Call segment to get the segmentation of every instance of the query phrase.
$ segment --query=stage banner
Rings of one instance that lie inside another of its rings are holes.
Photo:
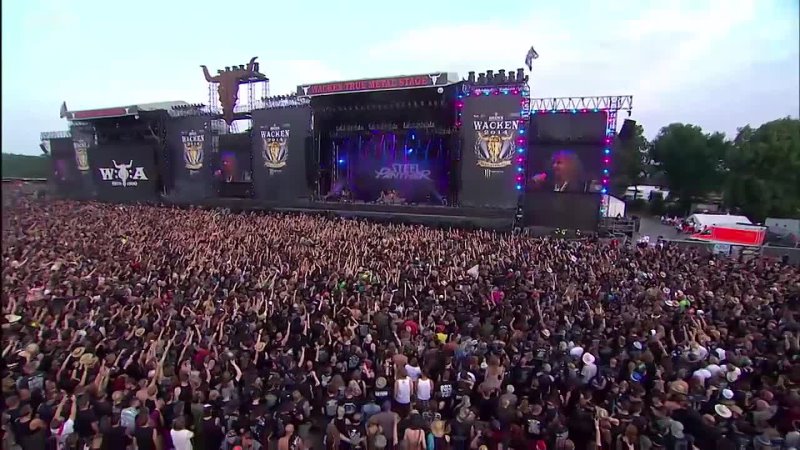
[[[213,186],[213,180],[211,175],[212,141],[209,125],[209,118],[205,116],[189,116],[169,119],[167,130],[167,144],[170,160],[168,166],[172,168],[171,179],[173,187],[168,197],[178,201],[191,201],[204,199],[211,195]]]
[[[603,146],[596,144],[592,145],[582,144],[540,145],[534,143],[529,145],[528,158],[528,179],[526,185],[527,191],[540,191],[580,193],[587,192],[599,193],[602,188]]]
[[[545,191],[533,191],[526,193],[523,205],[523,222],[525,226],[534,226],[596,232],[599,225],[601,194],[597,193],[582,193],[570,192],[560,193]]]
[[[90,147],[88,154],[90,168],[98,199],[106,201],[121,202],[151,201],[156,199],[158,194],[158,175],[155,160],[156,149],[151,145],[139,143],[126,143],[120,142]]]
[[[93,125],[83,124],[81,125],[74,125],[70,127],[72,146],[72,154],[78,174],[78,179],[74,190],[77,196],[84,198],[94,198],[97,194],[89,162],[89,149],[97,145],[97,140],[96,135]]]
[[[463,206],[512,208],[516,206],[519,193],[516,189],[517,163],[517,143],[521,117],[520,96],[506,95],[480,95],[465,98],[462,113],[462,153],[460,202]]]
[[[291,201],[309,195],[306,172],[306,141],[310,134],[311,110],[309,106],[292,107],[258,110],[252,112],[253,169],[256,198],[269,201]]]
[[[380,158],[373,158],[362,156],[353,161],[354,169],[348,184],[354,199],[370,202],[379,201],[382,194],[387,195],[394,191],[394,201],[401,203],[422,204],[442,204],[442,193],[446,191],[447,177],[446,168],[443,161],[439,159],[411,161],[406,159]]]
[[[61,196],[69,198],[80,198],[82,193],[81,177],[77,167],[73,143],[71,138],[55,138],[49,140],[50,157],[52,164],[52,168],[51,181],[54,183],[57,193]]]

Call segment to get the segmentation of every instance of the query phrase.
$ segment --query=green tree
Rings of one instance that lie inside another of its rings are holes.
[[[611,179],[612,181],[611,192],[618,196],[623,195],[628,186],[643,184],[648,174],[649,155],[648,152],[650,144],[644,135],[644,130],[642,126],[637,124],[634,132],[631,138],[626,140],[616,139],[613,145]]]
[[[696,200],[702,199],[705,195],[720,189],[723,180],[724,158],[731,144],[722,133],[707,134],[699,127],[688,124],[674,123],[662,128],[650,147],[650,155],[659,172],[662,172],[669,187],[671,196],[676,196],[682,210],[688,212],[692,203]]]
[[[49,155],[26,155],[2,153],[2,177],[25,178],[47,178],[52,170],[51,161]]]
[[[734,146],[728,151],[726,159],[727,176],[725,181],[724,200],[726,205],[737,210],[755,220],[762,221],[768,216],[785,218],[790,217],[800,217],[800,119],[785,118],[766,123],[754,130],[748,126],[741,128],[734,142]]]

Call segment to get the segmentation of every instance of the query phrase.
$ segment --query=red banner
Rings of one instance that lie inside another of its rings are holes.
[[[298,86],[297,95],[302,96],[310,96],[369,91],[412,88],[443,86],[449,82],[447,73],[435,73],[430,74],[359,80],[303,85]]]

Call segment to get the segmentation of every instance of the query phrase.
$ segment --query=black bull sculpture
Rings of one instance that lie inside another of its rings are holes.
[[[232,124],[234,117],[234,110],[238,100],[238,90],[240,83],[249,79],[257,74],[255,67],[257,57],[253,57],[244,69],[239,68],[235,68],[221,72],[217,75],[212,77],[205,65],[201,65],[205,77],[208,82],[218,84],[218,93],[223,112],[223,118],[228,125]]]

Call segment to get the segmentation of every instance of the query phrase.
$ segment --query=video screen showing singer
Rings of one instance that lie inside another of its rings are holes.
[[[535,173],[528,183],[528,188],[532,190],[559,192],[569,192],[573,193],[584,192],[599,192],[602,187],[599,180],[594,179],[586,173],[584,166],[580,158],[576,152],[569,150],[560,150],[553,153],[550,159],[548,168],[541,172]]]

